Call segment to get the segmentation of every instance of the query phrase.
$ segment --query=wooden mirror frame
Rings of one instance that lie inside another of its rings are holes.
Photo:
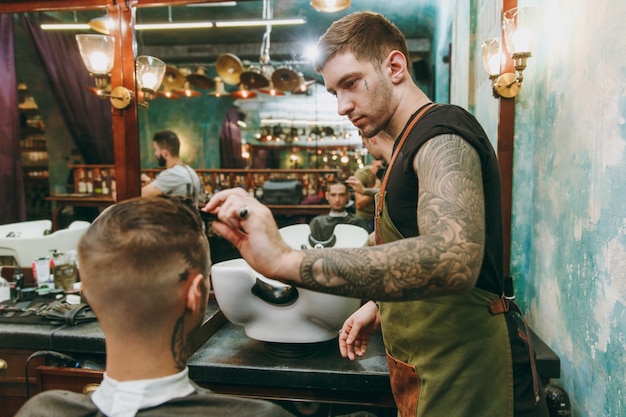
[[[113,22],[111,33],[116,42],[115,62],[111,75],[111,85],[121,85],[135,92],[134,51],[135,35],[132,29],[134,7],[147,7],[177,5],[206,2],[218,2],[222,0],[45,0],[8,0],[0,8],[1,13],[18,13],[38,11],[65,10],[106,9]],[[133,105],[123,110],[112,109],[113,115],[113,133],[115,166],[117,178],[117,196],[118,201],[141,195],[140,176],[140,161],[137,105]],[[513,138],[515,106],[515,100],[500,100],[498,139],[498,154],[502,180],[502,191],[504,246],[504,268],[506,277],[510,274],[510,256],[512,192]],[[517,0],[502,0],[504,10],[517,6]],[[509,56],[506,64],[509,68],[512,64]]]
[[[69,10],[88,10],[101,9],[106,10],[112,23],[111,34],[115,41],[115,61],[111,74],[111,85],[122,86],[136,93],[135,82],[135,35],[132,24],[136,7],[147,7],[179,5],[195,3],[217,2],[222,0],[57,0],[10,0],[3,3],[0,7],[0,13],[15,13]],[[136,103],[122,110],[112,108],[112,123],[114,154],[117,183],[117,201],[141,196],[140,173],[140,148],[137,105]]]

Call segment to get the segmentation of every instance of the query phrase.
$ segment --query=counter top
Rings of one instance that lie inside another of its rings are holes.
[[[42,319],[42,323],[0,323],[0,348],[15,348],[36,350],[47,349],[65,352],[72,352],[88,354],[105,354],[105,339],[101,327],[97,321],[79,324],[75,326],[64,324],[47,324]],[[226,321],[215,300],[210,300],[205,319],[195,343],[198,348],[208,340],[215,332]]]
[[[210,300],[207,316],[197,343],[198,349],[188,362],[191,378],[199,384],[220,392],[279,399],[284,398],[323,401],[335,401],[393,406],[384,347],[380,333],[376,334],[370,341],[366,355],[354,361],[342,358],[339,353],[336,338],[327,342],[307,345],[297,350],[291,349],[291,345],[260,342],[247,337],[242,328],[226,321],[215,300]],[[22,324],[0,323],[0,348],[15,348],[37,350],[48,349],[70,354],[75,353],[101,355],[105,353],[104,335],[96,321],[75,326],[46,324]],[[560,377],[560,359],[537,335],[533,333],[538,371],[543,381]]]
[[[337,338],[324,342],[309,344],[285,344],[261,342],[247,337],[242,327],[226,322],[217,333],[192,356],[188,362],[191,378],[200,384],[221,392],[245,394],[254,385],[262,386],[265,397],[280,398],[287,394],[285,390],[289,390],[288,397],[292,398],[300,392],[300,397],[309,397],[309,391],[314,391],[316,399],[349,401],[361,404],[385,404],[393,406],[384,347],[380,334],[373,337],[368,346],[367,355],[354,361],[340,357]]]

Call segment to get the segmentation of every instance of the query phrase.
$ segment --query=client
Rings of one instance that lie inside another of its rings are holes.
[[[309,242],[312,246],[321,245],[324,247],[329,247],[333,246],[334,236],[334,229],[337,224],[350,224],[358,226],[368,231],[368,220],[347,212],[346,207],[350,197],[347,185],[339,180],[328,184],[325,197],[330,207],[330,212],[325,215],[320,215],[313,218],[310,223],[311,234],[309,238]]]
[[[96,315],[104,333],[106,346],[106,370],[100,387],[89,395],[59,390],[45,391],[33,397],[18,411],[17,416],[135,416],[195,416],[204,415],[294,417],[281,407],[269,402],[216,394],[189,381],[186,361],[194,348],[193,340],[206,314],[209,291],[210,251],[202,220],[193,205],[168,197],[148,197],[123,201],[105,210],[91,225],[78,246],[79,262],[83,293]]]

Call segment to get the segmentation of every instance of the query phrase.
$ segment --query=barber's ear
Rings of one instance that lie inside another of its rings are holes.
[[[405,55],[397,50],[393,50],[388,56],[386,62],[390,71],[390,78],[392,82],[397,83],[404,79],[404,77],[408,69]]]
[[[186,308],[194,312],[201,311],[205,306],[208,300],[209,284],[202,274],[199,273],[193,276],[190,276],[190,284],[187,290],[187,297]]]

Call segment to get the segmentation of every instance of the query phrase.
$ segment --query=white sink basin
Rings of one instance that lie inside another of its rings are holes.
[[[329,295],[287,285],[263,276],[251,268],[244,259],[234,259],[214,264],[211,270],[212,282],[217,302],[225,316],[232,323],[243,326],[247,336],[253,339],[266,342],[287,343],[315,343],[330,340],[336,337],[343,323],[360,305],[360,299]],[[341,230],[342,239],[338,233],[336,247],[358,247],[367,244],[367,231],[350,225],[349,229]],[[297,225],[300,233],[291,233],[292,239],[281,230],[284,239],[293,247],[299,249],[306,241],[308,234],[302,234],[302,225]]]

